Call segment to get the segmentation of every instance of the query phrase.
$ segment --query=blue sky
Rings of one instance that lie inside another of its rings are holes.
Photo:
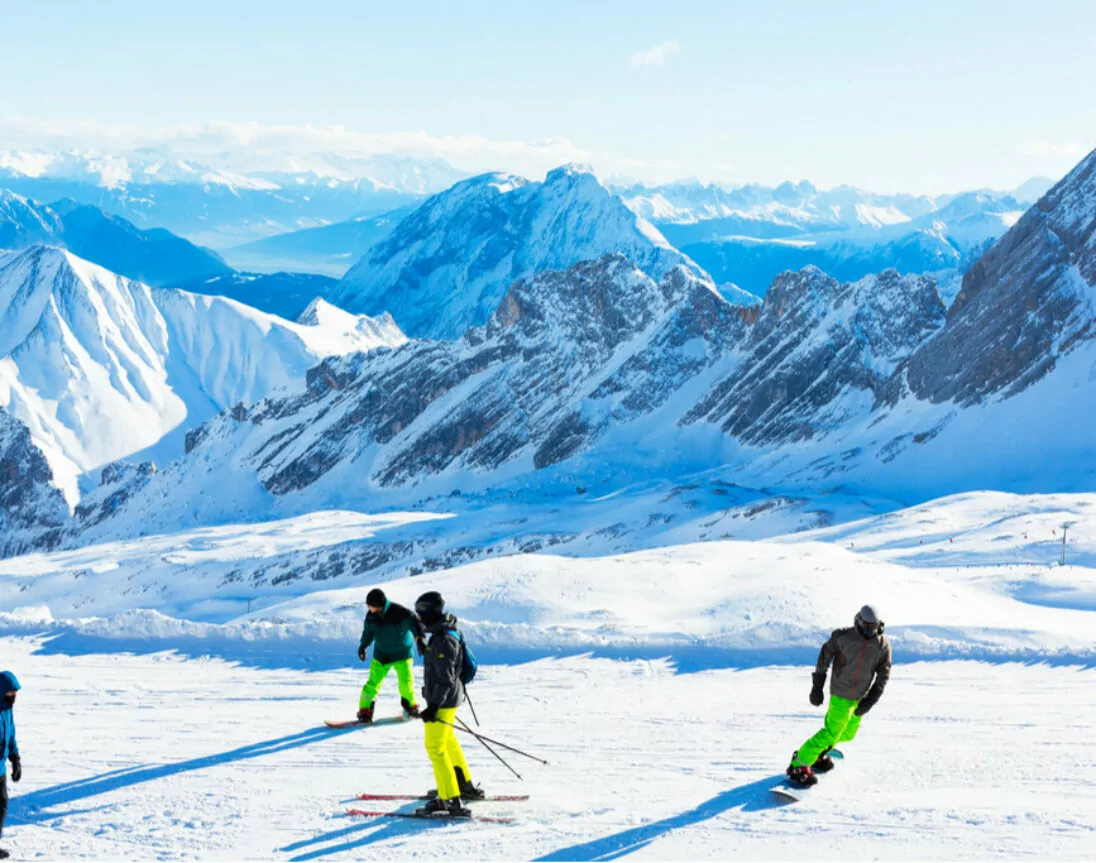
[[[981,186],[1008,187],[1036,174],[1058,177],[1096,145],[1096,53],[1091,50],[1096,4],[1077,2],[762,3],[708,2],[397,3],[192,0],[185,2],[0,2],[5,34],[0,59],[0,149],[34,142],[46,121],[78,142],[83,127],[121,142],[137,130],[169,137],[179,125],[247,123],[280,127],[339,127],[351,146],[440,155],[466,170],[511,169],[533,174],[570,157],[591,162],[604,174],[660,181],[689,175],[728,182],[809,179],[823,187],[848,182],[881,191],[939,192]]]

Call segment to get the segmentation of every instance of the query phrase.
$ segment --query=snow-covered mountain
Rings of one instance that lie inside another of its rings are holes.
[[[203,245],[221,248],[280,233],[342,221],[357,216],[375,216],[443,190],[466,175],[441,160],[379,155],[359,160],[333,154],[285,155],[277,159],[249,160],[231,151],[209,153],[200,161],[163,147],[118,154],[76,151],[42,152],[0,151],[0,187],[43,201],[70,198],[125,218],[142,227],[161,226]]]
[[[675,265],[692,263],[675,249],[645,220],[635,215],[587,169],[571,164],[550,172],[542,184],[509,174],[486,174],[460,183],[430,199],[399,223],[388,237],[375,244],[346,275],[334,301],[345,308],[367,314],[389,311],[404,331],[413,336],[455,338],[470,326],[481,326],[491,317],[511,283],[542,271],[560,269],[610,253],[622,253],[641,270],[657,280]]]
[[[0,249],[17,249],[39,244],[62,246],[81,257],[126,277],[160,288],[190,279],[214,277],[231,273],[230,269],[219,256],[163,229],[141,230],[125,219],[108,215],[96,207],[65,199],[48,206],[37,201],[0,189]]]
[[[836,488],[915,501],[986,484],[1024,491],[1048,485],[1074,491],[1096,476],[1096,454],[1090,436],[1096,357],[1092,305],[1093,155],[1058,185],[972,268],[949,314],[932,279],[889,271],[844,283],[811,268],[779,277],[759,305],[733,304],[686,264],[669,269],[657,283],[620,253],[517,280],[508,287],[489,319],[453,342],[422,341],[326,360],[308,371],[306,386],[218,416],[187,435],[187,454],[155,475],[119,475],[89,496],[64,542],[132,535],[144,527],[192,526],[306,513],[322,507],[411,507],[465,493],[501,495],[516,502],[596,483],[607,494],[634,484],[714,471],[725,482],[792,499]],[[527,528],[525,515],[509,520],[494,549],[521,546]]]
[[[223,298],[156,289],[128,280],[56,248],[36,247],[0,255],[0,406],[24,424],[51,467],[54,481],[72,504],[79,498],[78,479],[82,473],[157,446],[166,457],[182,450],[180,435],[186,428],[240,402],[257,402],[275,388],[302,383],[308,368],[327,355],[402,343],[404,338],[389,318],[377,321],[350,315],[318,302],[304,324],[291,323]]]

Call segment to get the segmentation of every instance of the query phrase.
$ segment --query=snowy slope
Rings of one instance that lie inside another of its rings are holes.
[[[156,445],[174,430],[197,423],[237,403],[258,401],[273,389],[302,381],[307,369],[325,355],[400,343],[404,338],[389,320],[372,322],[322,306],[310,325],[291,323],[221,298],[155,290],[120,277],[58,249],[36,247],[0,257],[0,405],[28,426],[35,443],[46,454],[57,482],[72,504],[78,498],[77,475]]]
[[[516,823],[443,825],[347,817],[345,811],[359,793],[421,793],[434,783],[417,722],[334,733],[319,722],[352,713],[365,674],[360,666],[327,671],[249,667],[207,658],[111,651],[103,654],[32,637],[5,639],[7,660],[26,680],[17,710],[25,778],[14,788],[4,840],[16,858],[82,859],[475,860],[703,860],[810,858],[840,861],[875,856],[891,859],[1089,859],[1096,799],[1075,754],[1096,746],[1092,669],[969,662],[904,663],[897,668],[886,696],[867,718],[844,763],[802,804],[783,806],[769,795],[792,749],[817,728],[822,715],[807,704],[808,668],[777,666],[682,673],[664,661],[615,662],[581,657],[481,667],[473,695],[484,733],[549,760],[549,767],[512,756],[521,782],[471,738],[461,738],[474,776],[491,794],[532,794],[525,804],[483,804],[477,812],[516,819]],[[80,734],[57,719],[78,704],[95,704],[81,717]],[[390,681],[381,696],[379,713],[393,715],[398,704]],[[986,770],[986,754],[1008,751],[1009,770]],[[416,804],[396,802],[378,807],[407,812]],[[895,757],[916,749],[916,759]]]
[[[439,338],[458,338],[467,327],[485,324],[512,282],[545,270],[561,269],[610,253],[621,253],[656,281],[675,265],[692,263],[677,251],[646,221],[636,216],[586,168],[567,166],[551,171],[542,184],[509,174],[489,174],[464,181],[425,202],[376,245],[347,273],[333,302],[350,310],[374,315],[387,310],[409,335]]]

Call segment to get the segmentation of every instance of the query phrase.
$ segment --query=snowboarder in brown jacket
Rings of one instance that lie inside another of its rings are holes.
[[[835,766],[828,753],[839,743],[853,740],[857,733],[861,719],[880,699],[888,682],[891,666],[891,648],[883,632],[884,624],[874,606],[866,605],[855,616],[854,627],[835,630],[820,651],[815,671],[812,675],[811,705],[820,706],[825,698],[823,693],[827,672],[832,662],[833,672],[830,688],[830,701],[823,727],[794,753],[787,771],[789,781],[801,787],[808,787],[818,782],[815,772],[827,772]]]

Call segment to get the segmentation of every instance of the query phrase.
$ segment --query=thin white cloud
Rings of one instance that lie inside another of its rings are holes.
[[[1029,155],[1055,157],[1069,156],[1073,157],[1080,156],[1085,152],[1080,144],[1076,142],[1054,142],[1040,139],[1025,142],[1022,148],[1023,152]]]
[[[590,163],[602,174],[639,173],[645,182],[667,182],[681,173],[675,162],[586,149],[561,136],[529,140],[495,139],[473,134],[438,135],[423,131],[399,132],[364,132],[337,125],[329,126],[225,122],[155,126],[133,126],[70,118],[0,117],[0,167],[13,167],[26,174],[65,173],[67,162],[98,174],[105,186],[129,180],[138,171],[163,177],[207,174],[239,178],[264,173],[312,172],[338,179],[371,178],[384,181],[386,159],[442,160],[462,172],[511,171],[534,179],[565,163]],[[436,183],[451,175],[439,167]],[[431,167],[426,161],[421,168],[428,176]],[[427,175],[422,182],[429,187],[433,184]]]
[[[628,59],[628,66],[635,68],[642,68],[660,66],[664,65],[670,58],[679,52],[679,44],[675,41],[668,41],[652,47],[647,50],[634,52]]]

